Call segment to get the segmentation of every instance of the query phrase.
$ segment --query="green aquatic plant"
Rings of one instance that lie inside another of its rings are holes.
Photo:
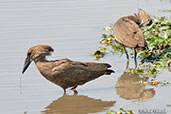
[[[138,68],[136,69],[129,68],[125,71],[131,73],[136,73],[141,74],[148,77],[149,76],[155,76],[159,73],[160,73],[162,69],[167,68],[168,68],[169,71],[171,71],[171,16],[170,18],[162,17],[158,17],[154,19],[152,24],[149,26],[142,27],[141,29],[143,32],[147,43],[149,48],[149,50],[144,50],[138,51],[138,57],[141,61],[142,62]],[[93,54],[99,59],[103,57],[107,54],[105,53],[114,52],[119,52],[123,55],[124,51],[123,47],[115,42],[115,39],[112,32],[112,27],[110,26],[106,26],[105,29],[106,30],[105,34],[102,34],[102,39],[100,42],[103,47],[102,46]],[[113,49],[113,51],[108,51],[109,47]],[[100,51],[102,53],[97,53]],[[132,52],[134,51],[132,50],[131,50]]]
[[[148,44],[149,50],[150,51],[144,50],[139,52],[139,58],[143,59],[144,61],[151,62],[160,61],[164,59],[170,58],[171,60],[171,18],[161,17],[157,17],[159,18],[155,18],[152,24],[149,26],[142,27],[142,30],[145,36],[147,44]]]
[[[119,111],[110,110],[112,111],[105,113],[108,114],[134,114],[135,111],[131,110],[126,110],[122,108],[121,107]]]
[[[163,63],[157,62],[156,62],[152,64],[148,64],[144,65],[146,64],[141,64],[137,69],[131,68],[126,69],[125,72],[127,72],[133,74],[134,73],[142,75],[142,76],[147,78],[151,76],[156,77],[156,75],[160,73],[161,70],[165,68],[162,64]]]
[[[96,52],[91,55],[96,56],[96,60],[100,60],[99,59],[104,57],[106,53],[112,53],[112,51],[110,51],[103,47],[99,46],[99,48],[100,49],[96,50]]]

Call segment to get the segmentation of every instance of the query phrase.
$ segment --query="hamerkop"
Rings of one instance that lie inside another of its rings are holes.
[[[124,48],[126,47],[130,48],[134,48],[134,57],[136,63],[136,56],[137,54],[136,49],[148,48],[147,44],[145,40],[145,38],[142,31],[141,31],[140,27],[146,25],[150,25],[152,22],[152,20],[148,13],[141,9],[139,9],[138,15],[134,14],[133,16],[128,16],[122,17],[114,24],[113,31],[115,39],[115,41],[123,46],[128,60],[129,60],[129,56],[126,49]]]
[[[72,90],[75,92],[73,93],[77,93],[76,88],[78,85],[82,85],[89,81],[93,80],[103,75],[109,75],[115,72],[112,70],[107,68],[111,67],[109,64],[105,63],[84,62],[73,61],[68,59],[62,59],[50,61],[46,60],[46,56],[51,55],[51,52],[53,52],[53,48],[51,46],[47,45],[37,45],[32,47],[28,50],[26,59],[25,60],[24,67],[22,73],[24,73],[32,61],[34,61],[38,69],[43,76],[48,80],[63,88],[65,94],[67,88],[71,87],[71,91]]]

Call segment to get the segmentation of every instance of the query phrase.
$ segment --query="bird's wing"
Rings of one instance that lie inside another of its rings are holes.
[[[108,67],[110,66],[109,64],[101,63],[94,63],[88,62],[86,63],[74,61],[69,60],[65,60],[67,61],[64,61],[57,65],[53,68],[53,73],[54,71],[53,77],[57,79],[58,80],[62,79],[61,80],[66,82],[75,84],[76,85],[81,85],[100,76],[104,74],[108,71]],[[109,69],[110,73],[112,70],[110,71]]]
[[[137,46],[140,47],[144,47],[145,43],[144,35],[143,34],[141,30],[137,24],[132,20],[131,20],[126,17],[122,17],[124,18],[120,18],[114,25],[113,31],[117,42],[127,47],[132,48]]]

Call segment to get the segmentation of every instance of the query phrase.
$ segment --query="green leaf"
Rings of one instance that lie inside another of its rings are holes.
[[[104,28],[106,29],[105,30],[109,32],[110,32],[112,28],[108,26]]]
[[[116,114],[118,112],[111,110],[111,112]]]
[[[131,110],[126,110],[130,113],[128,114],[134,114],[132,113],[136,111]]]
[[[112,114],[109,112],[105,113],[108,114]]]
[[[125,112],[127,111],[122,108],[120,108],[120,111]]]
[[[102,38],[107,38],[108,37],[107,34],[102,34]]]
[[[136,69],[136,72],[139,73],[144,73],[144,69]]]

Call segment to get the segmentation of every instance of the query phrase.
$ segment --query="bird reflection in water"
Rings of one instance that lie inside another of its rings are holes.
[[[87,96],[79,95],[66,95],[66,94],[64,95],[56,100],[55,100],[46,107],[45,106],[45,111],[43,111],[43,113],[48,114],[84,114],[93,113],[102,112],[108,109],[108,108],[113,106],[116,102],[117,101],[102,101],[101,99],[97,99],[91,98]]]
[[[137,99],[139,101],[143,101],[143,102],[147,101],[152,98],[153,98],[155,94],[155,90],[153,88],[147,89],[144,87],[146,86],[138,83],[140,81],[145,81],[147,80],[138,76],[140,75],[136,74],[129,74],[125,72],[125,73],[120,76],[116,83],[116,94],[120,96],[120,97],[124,99],[129,100]]]

